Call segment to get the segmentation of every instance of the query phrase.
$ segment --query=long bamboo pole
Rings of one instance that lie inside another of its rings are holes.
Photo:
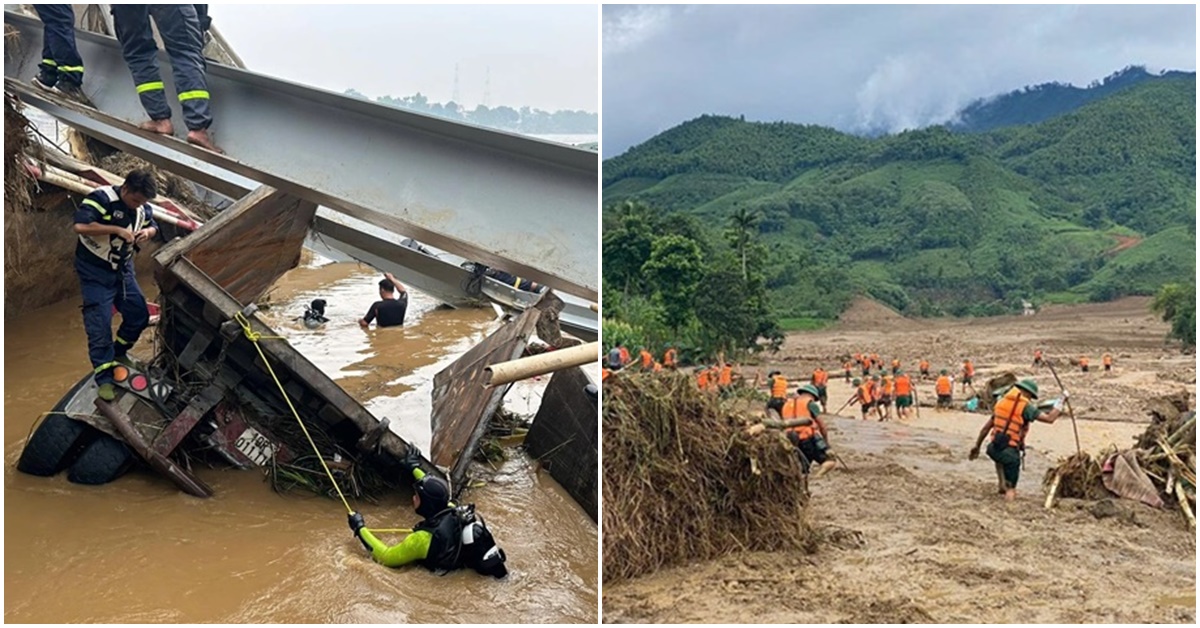
[[[568,348],[491,365],[485,368],[487,379],[484,385],[491,387],[502,385],[573,367],[596,362],[599,358],[599,342],[593,342]]]

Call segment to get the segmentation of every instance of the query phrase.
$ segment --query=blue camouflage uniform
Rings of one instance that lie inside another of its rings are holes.
[[[89,355],[98,385],[113,382],[112,367],[116,365],[115,360],[126,355],[148,325],[149,317],[146,301],[135,278],[133,266],[133,245],[117,235],[88,236],[79,234],[75,255],[75,267],[81,283],[83,320],[88,340]],[[148,228],[158,228],[148,204],[138,208],[129,208],[120,198],[117,186],[104,186],[93,191],[81,202],[74,215],[75,224],[94,223],[128,228],[133,232]],[[121,315],[122,321],[117,331],[115,346],[111,328],[114,304]]]
[[[158,47],[153,37],[150,18],[154,18],[171,63],[175,85],[186,125],[189,130],[205,130],[212,124],[206,75],[206,63],[202,53],[204,43],[202,23],[195,7],[205,5],[132,5],[114,4],[111,9],[117,37],[121,44],[124,58],[132,74],[138,95],[146,112],[153,121],[172,118],[157,60]],[[210,21],[205,10],[204,21]]]

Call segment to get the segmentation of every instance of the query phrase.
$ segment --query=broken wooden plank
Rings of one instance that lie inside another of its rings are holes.
[[[115,406],[98,398],[93,402],[99,410],[121,434],[125,442],[144,460],[154,469],[165,476],[190,495],[201,497],[210,497],[213,493],[211,488],[148,445],[126,415]]]
[[[551,378],[529,431],[525,436],[526,449],[530,456],[537,458],[550,474],[585,511],[595,521],[598,515],[598,420],[597,405],[585,391],[591,380],[580,367],[555,372]]]
[[[155,254],[155,260],[164,267],[184,256],[241,304],[254,302],[285,272],[298,265],[301,248],[316,211],[316,204],[262,185],[236,202],[187,238],[174,241]]]
[[[521,354],[531,338],[542,310],[531,308],[494,332],[434,377],[431,423],[432,431],[430,458],[434,463],[451,469],[450,476],[455,486],[461,485],[475,447],[486,430],[488,421],[501,401],[506,389],[484,387],[488,376],[485,366],[514,359]]]
[[[152,442],[152,446],[155,451],[164,456],[169,455],[190,432],[206,413],[218,404],[224,396],[226,391],[221,385],[215,383],[209,385],[189,401],[188,406],[164,428]]]

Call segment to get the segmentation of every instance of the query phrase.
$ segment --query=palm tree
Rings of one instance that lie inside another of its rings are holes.
[[[747,262],[747,252],[761,219],[761,214],[756,210],[752,211],[742,206],[738,206],[729,217],[729,226],[726,232],[726,236],[741,258],[742,274],[743,281],[748,281]]]

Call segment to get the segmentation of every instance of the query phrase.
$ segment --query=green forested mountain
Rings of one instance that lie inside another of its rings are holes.
[[[603,163],[606,304],[611,293],[636,294],[643,278],[631,240],[654,238],[676,233],[695,239],[713,258],[730,256],[732,223],[751,224],[754,236],[737,248],[762,247],[759,270],[774,317],[834,318],[855,294],[868,294],[913,315],[996,313],[1016,309],[1022,300],[1105,300],[1128,294],[1151,294],[1167,281],[1191,281],[1195,274],[1196,128],[1195,75],[1178,73],[1138,82],[1060,116],[1034,124],[963,134],[938,126],[869,140],[822,127],[785,123],[757,123],[709,115],[681,124]],[[650,217],[631,218],[629,202],[647,208]],[[636,235],[637,224],[654,231]]]
[[[1007,126],[1040,122],[1074,110],[1083,105],[1146,81],[1153,81],[1165,78],[1185,78],[1195,74],[1175,71],[1152,74],[1143,66],[1131,66],[1084,87],[1056,82],[1026,87],[996,97],[976,100],[961,110],[957,120],[950,125],[953,130],[971,132],[987,131]]]

